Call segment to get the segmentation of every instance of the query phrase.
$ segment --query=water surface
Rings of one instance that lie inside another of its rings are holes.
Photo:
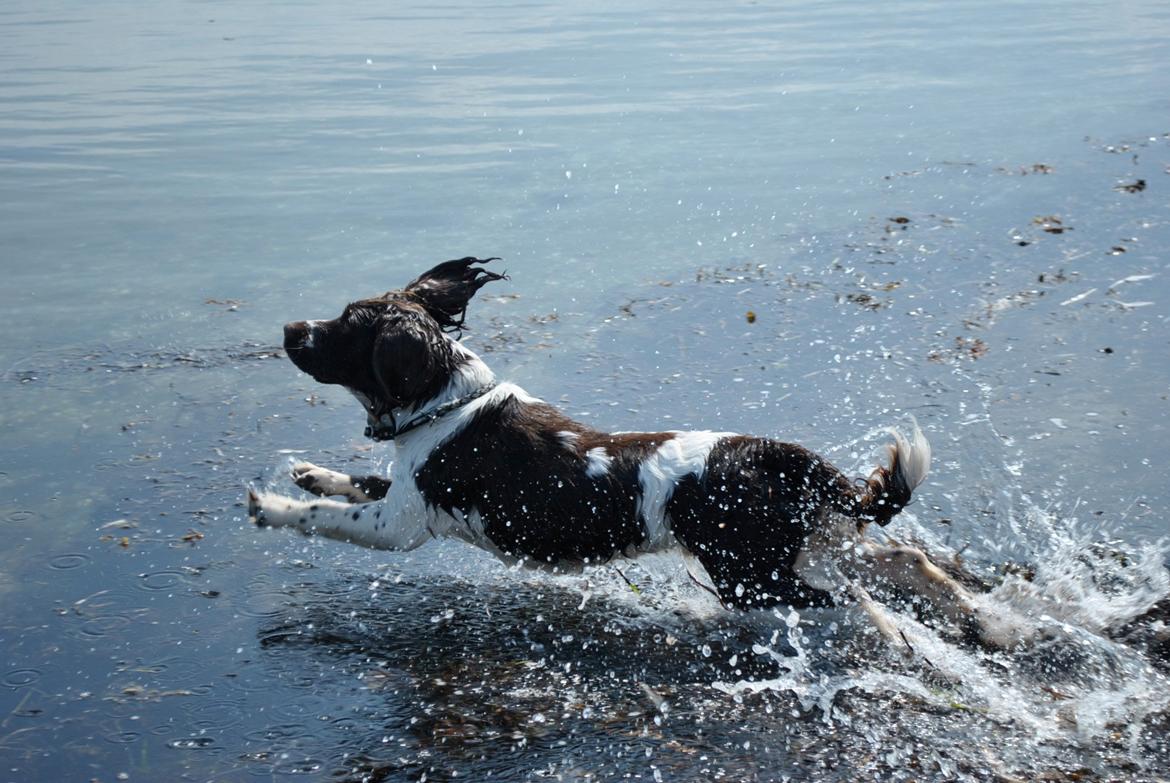
[[[1168,762],[1165,664],[1152,630],[1117,630],[1166,596],[1167,303],[1170,12],[1161,3],[780,4],[349,4],[13,3],[0,12],[0,251],[6,336],[0,348],[0,602],[0,766],[5,780],[116,779],[570,780],[1033,779],[1158,779]],[[671,562],[622,569],[638,594],[611,568],[571,581],[511,572],[470,549],[444,544],[396,557],[251,530],[238,503],[247,481],[280,486],[291,455],[361,472],[392,460],[392,448],[366,444],[353,400],[300,375],[277,349],[283,321],[334,316],[346,301],[401,285],[434,262],[469,254],[502,256],[512,281],[487,287],[471,311],[468,341],[499,373],[601,428],[725,428],[801,441],[859,475],[871,469],[888,426],[914,413],[935,445],[936,466],[919,502],[887,530],[1000,585],[989,599],[1065,626],[1063,640],[995,656],[956,645],[905,617],[929,666],[878,647],[847,611],[731,618],[692,592]],[[1008,561],[1035,575],[1003,578]]]

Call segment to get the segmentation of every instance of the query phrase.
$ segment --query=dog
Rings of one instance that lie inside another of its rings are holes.
[[[292,363],[320,383],[342,385],[359,401],[367,413],[366,437],[396,445],[389,476],[356,478],[301,461],[292,467],[294,483],[316,496],[341,496],[344,500],[292,498],[248,489],[247,512],[257,526],[290,528],[375,549],[407,552],[437,538],[460,539],[511,563],[563,573],[670,549],[681,553],[693,580],[733,610],[749,610],[785,605],[797,608],[858,604],[887,639],[909,643],[867,588],[928,607],[943,629],[996,648],[1013,644],[1013,636],[977,605],[976,597],[913,547],[880,544],[864,535],[870,524],[885,525],[908,505],[930,469],[931,447],[916,422],[908,439],[894,430],[887,463],[856,482],[807,448],[767,438],[711,431],[601,432],[574,420],[515,385],[498,381],[486,364],[460,341],[469,302],[482,285],[508,278],[484,267],[496,258],[467,257],[438,264],[402,289],[350,303],[336,319],[289,322],[284,328],[284,348]]]

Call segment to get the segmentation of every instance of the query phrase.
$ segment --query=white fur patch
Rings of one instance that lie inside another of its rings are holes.
[[[384,502],[392,504],[397,512],[409,510],[425,520],[426,527],[434,537],[453,535],[489,551],[495,550],[483,534],[481,522],[476,525],[479,515],[474,511],[466,518],[458,519],[427,504],[417,486],[415,476],[434,451],[462,431],[479,411],[497,406],[512,396],[524,403],[541,402],[514,384],[500,383],[489,392],[434,421],[395,438],[394,442],[396,457],[390,469],[391,488]],[[451,400],[465,396],[495,381],[495,375],[478,356],[460,344],[456,343],[456,350],[467,359],[443,390],[418,410],[425,411],[433,409]],[[402,420],[414,413],[400,410],[395,414]]]
[[[319,328],[322,321],[318,320],[310,320],[305,322],[307,327],[305,339],[302,344],[304,348],[310,348],[314,346],[316,332]]]
[[[576,451],[580,439],[579,434],[571,431],[558,431],[557,434],[566,448],[572,451]]]
[[[260,519],[263,525],[270,527],[292,527],[307,535],[321,536],[374,549],[408,551],[421,546],[432,538],[446,534],[446,527],[435,525],[435,515],[428,513],[420,494],[415,492],[388,493],[384,500],[360,504],[342,503],[327,499],[305,500],[267,493],[257,493],[254,502],[249,502],[249,512]]]
[[[645,528],[647,538],[644,548],[648,551],[655,551],[671,545],[672,535],[666,513],[666,506],[678,481],[686,475],[702,476],[706,468],[707,459],[713,446],[721,439],[736,434],[725,432],[696,431],[675,433],[673,438],[661,444],[657,450],[645,459],[639,469],[639,482],[641,489],[638,512]]]
[[[596,478],[605,475],[609,471],[613,458],[606,451],[604,447],[599,446],[588,450],[585,455],[586,463],[586,475],[592,478]]]

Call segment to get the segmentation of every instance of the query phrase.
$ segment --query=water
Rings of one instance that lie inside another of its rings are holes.
[[[468,5],[132,3],[10,3],[0,13],[0,234],[6,338],[0,348],[0,640],[0,769],[4,780],[115,779],[565,780],[1160,779],[1167,764],[1167,639],[1155,621],[1133,619],[1166,598],[1167,311],[1168,12],[1162,4],[711,4]],[[737,429],[803,442],[856,473],[868,472],[886,426],[912,411],[935,443],[936,467],[917,504],[888,529],[994,586],[986,601],[1044,620],[1061,633],[1025,652],[991,654],[957,646],[900,613],[917,657],[882,648],[847,611],[730,617],[693,592],[670,561],[622,569],[639,593],[610,568],[567,581],[514,572],[454,544],[394,557],[250,530],[238,505],[246,481],[280,485],[290,455],[360,472],[393,456],[364,442],[354,402],[299,375],[276,349],[284,320],[333,316],[347,300],[403,284],[432,262],[467,254],[500,255],[513,280],[486,288],[471,310],[469,342],[497,371],[597,426]]]

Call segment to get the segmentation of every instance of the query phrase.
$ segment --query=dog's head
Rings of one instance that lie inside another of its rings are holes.
[[[466,356],[447,333],[462,329],[467,305],[477,290],[487,283],[506,277],[476,265],[497,259],[466,258],[441,263],[401,289],[349,304],[340,316],[332,320],[291,322],[284,326],[284,348],[292,363],[321,383],[342,385],[350,389],[374,418],[398,409],[414,410],[441,392]]]

